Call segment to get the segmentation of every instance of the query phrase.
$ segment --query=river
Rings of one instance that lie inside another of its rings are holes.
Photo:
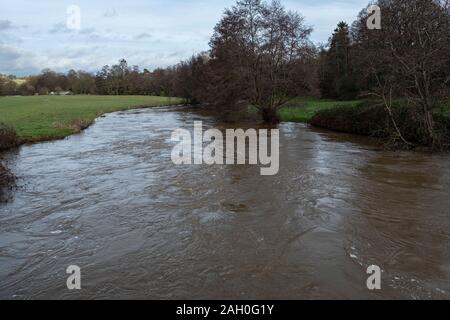
[[[212,118],[176,108],[154,108],[107,114],[82,133],[57,141],[24,146],[6,156],[10,170],[17,176],[17,187],[8,203],[0,205],[0,299],[133,299],[450,299],[450,155],[383,151],[368,139],[314,129],[302,124],[280,124],[280,170],[277,176],[260,176],[258,166],[240,165],[229,166],[207,165],[177,166],[171,162],[171,131],[177,128],[192,128],[194,120],[203,120],[205,127],[218,126]],[[82,290],[69,291],[66,286],[66,269],[70,264],[81,267]],[[368,291],[366,270],[372,264],[382,268],[382,290]]]

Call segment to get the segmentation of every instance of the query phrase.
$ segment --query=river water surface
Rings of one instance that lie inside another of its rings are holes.
[[[103,299],[107,298],[170,299],[363,299],[450,299],[450,156],[382,151],[364,139],[312,129],[302,124],[280,124],[280,170],[277,176],[261,176],[258,166],[177,166],[171,163],[171,131],[177,128],[193,128],[193,120],[203,120],[205,126],[217,126],[209,117],[171,108],[157,108],[114,113],[98,119],[94,125],[82,133],[60,141],[24,146],[17,152],[7,155],[8,165],[17,178],[18,187],[9,203],[0,204],[0,299]],[[382,290],[369,292],[366,285],[368,266],[373,264],[382,267]],[[66,286],[68,265],[80,265],[82,276],[82,290],[70,292]]]

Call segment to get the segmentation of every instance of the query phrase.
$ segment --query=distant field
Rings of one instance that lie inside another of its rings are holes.
[[[104,113],[124,110],[141,107],[148,107],[177,104],[182,101],[177,98],[156,97],[148,96],[94,96],[81,95],[77,96],[60,96],[0,97],[0,121],[15,128],[22,141],[31,142],[61,138],[67,136],[76,132],[92,123],[95,118]]]
[[[299,97],[292,100],[285,105],[280,111],[281,121],[286,122],[308,122],[317,111],[332,108],[338,105],[347,105],[352,106],[356,105],[361,101],[340,101],[324,99],[321,99],[313,97]]]
[[[17,85],[20,85],[26,82],[26,79],[17,78],[13,80]]]
[[[14,82],[18,85],[20,85],[26,82],[26,80],[24,79],[14,79]]]

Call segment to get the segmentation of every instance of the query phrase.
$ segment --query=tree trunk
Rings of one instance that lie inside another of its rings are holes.
[[[425,124],[427,137],[427,143],[432,147],[436,146],[435,145],[434,125],[434,121],[432,111],[425,109],[424,111],[425,115],[424,116],[425,120]]]
[[[263,117],[264,122],[269,123],[275,124],[280,122],[280,119],[277,110],[273,108],[265,108],[260,111],[261,113],[262,119]]]

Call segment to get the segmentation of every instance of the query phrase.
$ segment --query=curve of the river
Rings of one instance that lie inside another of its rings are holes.
[[[192,299],[323,299],[450,298],[450,156],[382,151],[363,139],[313,129],[301,124],[280,124],[280,170],[277,176],[260,176],[258,166],[175,166],[170,158],[172,148],[171,131],[177,128],[192,128],[194,120],[203,120],[206,126],[218,126],[212,119],[180,109],[156,108],[108,114],[82,133],[63,140],[26,146],[7,156],[8,165],[17,178],[18,187],[9,203],[0,204],[0,299],[136,298],[155,299],[187,298]],[[66,268],[70,265],[80,265],[82,276],[82,290],[73,292],[66,288]],[[368,291],[366,269],[370,264],[382,267],[382,290]]]

